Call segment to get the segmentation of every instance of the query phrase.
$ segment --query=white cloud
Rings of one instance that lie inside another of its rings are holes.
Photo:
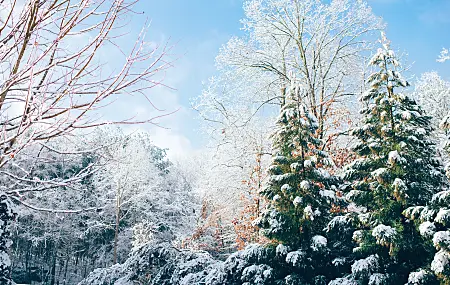
[[[190,154],[193,149],[190,140],[177,132],[170,129],[155,128],[149,132],[152,137],[154,144],[160,147],[164,148],[168,148],[168,155],[171,160],[175,159],[179,157],[183,157]]]

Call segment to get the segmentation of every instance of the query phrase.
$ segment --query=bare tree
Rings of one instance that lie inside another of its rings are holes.
[[[364,67],[363,53],[370,48],[370,32],[384,28],[381,19],[375,16],[364,1],[356,0],[335,0],[331,1],[309,0],[249,0],[244,3],[245,17],[242,21],[246,36],[232,38],[221,50],[217,58],[220,76],[212,81],[199,101],[198,108],[202,116],[212,123],[239,127],[246,124],[259,113],[267,119],[267,108],[271,105],[284,105],[286,89],[294,78],[307,90],[304,100],[319,122],[318,138],[327,138],[327,122],[336,108],[347,105],[348,99],[358,93]],[[230,102],[230,96],[239,101],[237,109]]]
[[[53,209],[43,209],[26,203],[21,197],[24,193],[31,191],[42,191],[57,184],[63,185],[80,178],[83,174],[61,181],[36,181],[29,170],[24,169],[18,174],[9,173],[6,168],[27,148],[38,145],[42,148],[50,148],[48,143],[55,138],[72,135],[76,131],[105,124],[122,124],[155,123],[156,117],[140,121],[134,118],[123,118],[116,121],[101,120],[98,111],[123,96],[143,96],[151,103],[147,96],[147,90],[160,84],[165,70],[172,64],[165,60],[170,49],[168,45],[159,46],[145,42],[146,28],[142,30],[129,50],[123,49],[120,40],[127,22],[134,13],[132,9],[138,0],[51,0],[0,0],[0,124],[0,173],[21,182],[11,185],[2,185],[0,192],[1,201],[0,214],[0,284],[10,284],[10,263],[7,253],[8,243],[8,227],[14,216],[11,211],[12,201],[37,210],[57,211]],[[106,68],[100,57],[106,50],[111,48],[115,50],[114,63],[121,65],[116,71]],[[35,187],[19,187],[28,182]]]

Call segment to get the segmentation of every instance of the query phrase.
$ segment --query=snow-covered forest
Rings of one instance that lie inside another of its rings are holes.
[[[388,23],[363,0],[238,0],[243,10],[241,29],[216,51],[215,72],[189,100],[201,130],[192,130],[207,141],[203,147],[171,157],[169,148],[156,144],[158,129],[165,129],[164,119],[179,115],[179,110],[158,108],[153,99],[161,92],[177,88],[166,83],[180,56],[174,52],[178,43],[169,39],[152,39],[150,19],[138,11],[145,0],[0,0],[0,285],[26,284],[43,285],[196,285],[450,285],[450,80],[433,69],[415,75],[410,71],[415,59],[407,55],[408,47],[399,47],[387,28]],[[450,65],[449,40],[442,35],[442,49],[435,51],[430,67]],[[143,115],[126,112],[127,104],[133,100],[154,110]],[[137,29],[129,23],[141,16],[146,22]]]

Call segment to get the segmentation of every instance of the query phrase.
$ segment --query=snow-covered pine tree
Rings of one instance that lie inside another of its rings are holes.
[[[272,163],[268,170],[268,180],[261,193],[269,202],[262,215],[261,222],[262,232],[275,243],[294,250],[286,255],[286,262],[292,266],[297,276],[310,284],[314,284],[313,280],[320,275],[329,276],[327,239],[323,236],[325,227],[330,219],[330,211],[337,198],[332,184],[333,180],[330,174],[321,167],[331,162],[326,153],[320,150],[321,141],[315,137],[318,126],[315,118],[301,101],[303,89],[292,79],[293,84],[278,117],[275,131],[272,136],[274,152]]]
[[[411,207],[404,211],[405,216],[414,221],[418,228],[421,235],[431,244],[436,248],[435,254],[428,264],[416,272],[412,273],[410,277],[410,284],[428,284],[429,280],[433,280],[437,277],[441,284],[450,284],[450,194],[450,190],[447,188],[433,195],[432,199],[428,204],[424,204],[419,206]],[[447,134],[450,129],[450,113],[441,120],[440,126]],[[446,149],[450,153],[450,146],[447,138]],[[447,176],[450,176],[449,169],[449,164],[446,166]]]
[[[363,125],[352,130],[352,134],[360,140],[354,149],[359,158],[345,167],[344,180],[351,182],[346,192],[346,199],[354,204],[355,211],[346,217],[352,217],[357,229],[353,234],[353,238],[358,245],[354,250],[356,260],[351,267],[352,274],[346,277],[347,282],[358,280],[358,284],[406,284],[410,274],[425,265],[433,250],[422,238],[412,222],[408,221],[401,213],[410,206],[426,204],[436,192],[440,191],[447,182],[440,162],[436,158],[435,146],[429,138],[431,132],[430,119],[414,101],[403,94],[394,92],[395,87],[405,87],[409,85],[397,71],[399,63],[390,47],[389,42],[383,33],[381,42],[382,46],[371,60],[370,64],[377,67],[378,71],[369,76],[368,81],[370,87],[360,98],[365,106],[362,110],[363,117]],[[433,284],[431,283],[409,283],[413,284]]]

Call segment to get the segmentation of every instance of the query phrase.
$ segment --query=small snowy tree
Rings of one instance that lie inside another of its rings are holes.
[[[345,167],[344,180],[351,182],[346,192],[346,198],[354,204],[355,212],[347,217],[352,216],[358,229],[353,233],[353,239],[358,245],[354,250],[357,260],[352,266],[352,278],[364,284],[405,284],[410,274],[426,264],[430,255],[430,249],[412,223],[405,219],[402,213],[408,207],[427,203],[435,193],[443,189],[446,183],[441,163],[436,158],[435,144],[429,139],[432,128],[430,124],[431,117],[427,116],[415,101],[403,94],[394,92],[395,87],[405,87],[409,85],[398,72],[399,63],[389,45],[383,33],[382,45],[369,63],[380,69],[368,77],[369,89],[360,97],[365,106],[361,111],[364,116],[363,125],[351,131],[360,141],[354,149],[359,158]]]
[[[427,72],[422,74],[418,81],[416,82],[413,96],[428,115],[432,117],[432,125],[435,130],[439,130],[439,124],[446,115],[450,109],[450,82],[443,80],[437,72]]]

